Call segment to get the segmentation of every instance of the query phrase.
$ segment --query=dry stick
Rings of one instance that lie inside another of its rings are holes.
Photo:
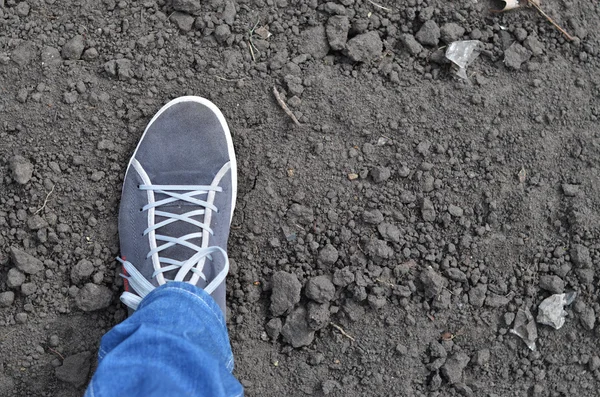
[[[531,0],[527,0],[530,5],[537,9],[538,12],[542,15],[561,32],[569,41],[573,41],[575,39],[561,27],[549,16],[533,1]]]
[[[44,200],[42,207],[41,207],[33,214],[37,214],[40,212],[46,207],[49,197],[52,193],[54,191],[55,185],[53,185],[52,188],[49,193],[48,192]]]
[[[380,8],[387,11],[391,12],[392,10],[383,6],[380,5],[370,0],[368,0],[369,2],[370,3],[376,7]]]
[[[346,337],[353,341],[355,341],[355,338],[348,334],[348,332],[347,334],[343,328],[336,324],[331,322],[330,325],[331,325],[339,331],[340,331],[341,334]]]
[[[299,126],[301,125],[297,118],[296,117],[289,109],[281,97],[281,96],[276,87],[273,87],[273,93],[276,99],[280,106],[289,117],[293,120],[295,124]]]
[[[252,58],[254,62],[256,61],[253,49],[253,45],[252,45],[251,41],[248,41],[248,44]]]

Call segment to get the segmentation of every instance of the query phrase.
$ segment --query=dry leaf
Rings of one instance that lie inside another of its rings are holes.
[[[452,333],[448,332],[443,332],[441,336],[441,340],[446,341],[451,340],[455,337],[454,336]]]
[[[253,32],[257,35],[258,35],[261,39],[266,40],[273,35],[271,34],[266,26],[263,26],[258,28]]]

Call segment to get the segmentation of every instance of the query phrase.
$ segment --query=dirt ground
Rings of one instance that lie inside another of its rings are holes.
[[[228,322],[238,377],[250,396],[600,396],[598,269],[600,262],[600,118],[599,5],[581,0],[544,0],[540,6],[575,38],[569,41],[532,8],[499,14],[489,11],[498,5],[474,0],[339,0],[327,3],[319,0],[0,0],[0,396],[81,396],[94,369],[100,336],[127,316],[118,298],[122,288],[118,264],[117,211],[126,163],[151,116],[170,99],[183,95],[206,96],[221,108],[231,127],[238,159],[240,191],[229,247]],[[449,43],[459,40],[480,40],[481,55],[466,69],[470,81],[459,79],[443,55]],[[539,304],[551,294],[576,291],[562,329],[536,323]],[[301,125],[295,125],[273,97],[275,86]],[[511,330],[524,329],[537,342],[534,352]]]

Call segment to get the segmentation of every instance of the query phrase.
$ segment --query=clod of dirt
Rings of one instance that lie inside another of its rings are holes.
[[[283,324],[282,325],[282,320],[279,318],[274,318],[270,320],[269,320],[265,326],[265,330],[268,336],[275,340],[278,338],[281,332]]]
[[[274,316],[280,316],[291,311],[300,300],[302,286],[295,274],[288,273],[283,271],[278,271],[273,276],[272,280],[271,311]]]
[[[24,157],[19,155],[16,155],[11,158],[9,162],[12,173],[13,179],[18,183],[23,185],[29,182],[32,177],[33,171],[33,166],[31,162]]]
[[[57,48],[47,46],[42,49],[41,55],[42,65],[48,67],[56,67],[62,63],[62,58],[60,52]]]
[[[228,25],[224,24],[220,24],[215,30],[215,37],[218,43],[224,43],[228,40],[231,35],[231,31]]]
[[[38,49],[34,43],[28,41],[24,41],[13,51],[11,59],[18,65],[22,67],[29,64],[36,58]]]
[[[13,291],[8,291],[0,293],[0,307],[8,307],[12,305],[14,301],[15,296]]]
[[[82,259],[72,268],[71,273],[71,280],[74,284],[78,284],[86,280],[91,276],[94,271],[94,266],[90,261],[86,259]]]
[[[330,46],[332,50],[337,51],[343,50],[346,44],[348,36],[348,32],[350,28],[350,23],[348,17],[344,15],[337,15],[329,18],[326,29],[327,38]]]
[[[33,294],[37,291],[37,287],[35,283],[31,282],[27,283],[23,283],[21,286],[21,293],[25,296],[29,296]]]
[[[524,47],[516,42],[515,41],[504,53],[505,57],[504,62],[507,67],[512,69],[519,70],[522,64],[528,61],[531,57],[532,53]]]
[[[374,167],[370,172],[371,177],[372,177],[374,182],[377,183],[381,183],[387,180],[391,177],[391,170],[387,167]]]
[[[33,215],[28,218],[27,223],[28,228],[35,231],[38,230],[48,227],[48,222],[43,218],[39,215]]]
[[[476,352],[475,356],[475,360],[476,365],[483,367],[487,365],[489,362],[491,355],[490,350],[486,348],[485,348]]]
[[[475,307],[482,307],[485,301],[487,292],[487,284],[480,284],[475,287],[470,289],[469,294],[469,303]]]
[[[574,309],[579,316],[580,321],[584,328],[588,330],[593,330],[595,326],[596,317],[594,308],[587,305],[584,302],[580,301],[575,304]]]
[[[125,59],[118,59],[106,62],[103,66],[106,73],[113,77],[117,77],[121,80],[125,80],[133,77],[132,64],[131,60]]]
[[[9,270],[7,277],[7,286],[10,288],[17,288],[21,286],[24,282],[26,278],[24,274],[17,269],[13,268]]]
[[[433,204],[430,199],[425,197],[422,201],[421,212],[423,220],[427,222],[431,222],[435,221],[436,217],[436,212],[434,207]]]
[[[466,353],[462,352],[457,352],[447,358],[445,362],[440,371],[443,377],[447,380],[449,384],[453,384],[461,382],[463,376],[463,372],[470,360],[470,357]]]
[[[330,302],[333,298],[335,294],[335,287],[329,277],[323,275],[312,278],[307,282],[305,292],[306,296],[310,299],[316,302],[321,303],[326,303]]]
[[[55,375],[60,380],[72,384],[77,387],[81,387],[85,385],[88,379],[90,369],[91,357],[92,357],[91,353],[87,351],[66,357],[61,366],[55,369]]]
[[[354,273],[347,267],[340,269],[338,269],[334,272],[332,281],[335,286],[345,287],[351,284],[355,279]]]
[[[423,45],[432,46],[437,46],[441,33],[439,28],[435,21],[429,20],[425,22],[415,36],[416,40]]]
[[[423,46],[417,41],[413,35],[409,34],[406,34],[402,35],[401,40],[404,45],[407,49],[410,54],[414,56],[416,56],[423,52],[424,50]]]
[[[339,254],[337,250],[334,246],[330,244],[326,244],[326,245],[319,253],[318,259],[325,265],[332,265],[338,260]]]
[[[36,274],[42,270],[43,270],[43,263],[39,260],[31,255],[15,247],[11,247],[10,251],[11,257],[13,263],[18,269],[27,274]]]
[[[306,309],[302,307],[297,307],[292,313],[287,316],[285,324],[282,329],[281,333],[285,341],[295,348],[309,345],[314,339],[314,331],[309,328],[307,320],[307,314]]]
[[[460,40],[465,33],[465,29],[461,26],[455,23],[445,23],[440,29],[441,40],[447,44]]]
[[[371,31],[366,33],[356,36],[347,42],[345,53],[350,59],[356,62],[367,62],[376,59],[381,56],[383,49],[383,44],[378,33],[374,31]]]
[[[226,0],[224,11],[223,9],[222,16],[223,20],[229,25],[233,25],[237,13],[236,9],[235,2],[231,0],[227,1]]]
[[[592,268],[592,261],[589,250],[586,246],[579,244],[575,244],[571,249],[569,253],[572,261],[577,267],[582,268]]]
[[[560,294],[564,291],[565,283],[561,278],[555,275],[545,275],[540,277],[539,286],[540,288],[548,291],[554,294]]]
[[[304,30],[300,36],[300,43],[298,48],[299,54],[309,54],[316,59],[322,59],[327,55],[330,49],[326,33],[325,27],[321,25]]]
[[[420,275],[420,280],[423,285],[425,295],[428,299],[433,298],[439,295],[443,289],[447,284],[447,280],[436,272],[433,268],[428,267],[422,271]]]
[[[28,16],[30,11],[30,7],[28,3],[24,1],[21,2],[16,5],[15,9],[16,13],[21,17],[26,17]]]
[[[396,225],[388,223],[382,222],[384,223],[379,223],[377,229],[381,236],[384,240],[399,243],[401,234],[399,229]]]
[[[186,13],[180,12],[175,12],[171,15],[170,20],[183,32],[188,32],[192,29],[194,22],[194,17]],[[222,26],[224,25],[219,25]]]
[[[543,55],[544,51],[544,47],[542,43],[534,36],[528,36],[523,43],[525,47],[526,48],[531,51],[533,56],[539,56]]]
[[[377,225],[384,221],[384,217],[383,215],[379,210],[375,209],[373,210],[367,210],[363,212],[363,219],[366,223],[370,224]]]
[[[172,6],[174,10],[183,12],[195,15],[201,11],[201,2],[198,0],[172,0]]]
[[[65,44],[62,48],[61,53],[62,57],[67,60],[76,60],[80,59],[83,52],[85,48],[84,39],[82,35],[77,35],[65,43]]]
[[[329,303],[321,304],[313,302],[309,302],[307,306],[307,320],[309,328],[316,331],[325,327],[330,321],[330,316]]]
[[[113,293],[109,288],[91,283],[87,283],[80,289],[75,298],[76,305],[82,310],[87,312],[90,311],[100,310],[109,306],[112,300]]]

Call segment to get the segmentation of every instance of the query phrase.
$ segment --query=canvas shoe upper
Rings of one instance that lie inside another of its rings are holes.
[[[188,96],[178,98],[165,105],[150,121],[129,163],[124,181],[119,216],[119,230],[123,270],[125,290],[121,297],[122,302],[134,310],[143,297],[153,289],[170,281],[185,281],[196,285],[211,294],[225,313],[225,277],[228,271],[227,242],[237,194],[237,172],[235,155],[231,135],[223,115],[214,104],[204,98]]]

